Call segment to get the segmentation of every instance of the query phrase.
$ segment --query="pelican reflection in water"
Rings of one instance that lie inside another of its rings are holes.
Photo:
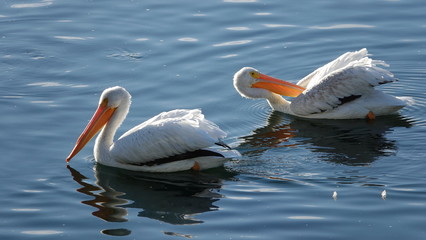
[[[95,183],[89,183],[85,181],[86,177],[71,167],[67,166],[74,180],[82,187],[76,190],[92,198],[81,202],[87,205],[97,208],[93,215],[109,222],[120,222],[127,221],[128,208],[140,209],[138,216],[145,217],[158,220],[172,224],[198,224],[203,222],[193,217],[196,215],[210,211],[214,211],[219,208],[213,204],[223,196],[216,191],[221,188],[223,180],[233,178],[234,174],[221,168],[215,170],[214,173],[189,171],[174,173],[166,173],[160,174],[136,172],[96,164],[94,168],[96,181]]]
[[[365,165],[375,161],[378,157],[390,155],[394,154],[397,150],[396,141],[392,140],[386,138],[386,134],[392,132],[395,127],[412,127],[410,121],[397,114],[377,118],[373,121],[363,120],[338,120],[316,119],[303,119],[286,115],[275,110],[269,117],[266,125],[255,130],[249,135],[241,137],[243,141],[238,148],[243,155],[259,155],[268,150],[281,147],[297,147],[302,145],[314,152],[325,153],[321,157],[321,159],[338,163],[350,165]]]

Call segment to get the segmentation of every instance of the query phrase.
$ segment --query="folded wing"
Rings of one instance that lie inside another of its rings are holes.
[[[307,90],[292,101],[291,106],[291,110],[296,114],[301,116],[330,111],[341,105],[352,101],[372,92],[375,86],[395,81],[395,79],[392,73],[380,67],[380,65],[387,66],[383,61],[373,60],[367,56],[367,51],[363,49],[357,52],[347,53],[326,65],[318,69],[303,79],[299,82],[302,86],[306,86]]]
[[[138,164],[189,152],[204,148],[207,148],[213,145],[220,139],[226,137],[226,133],[219,128],[216,124],[204,118],[204,116],[199,109],[191,110],[180,109],[162,113],[133,128],[120,137],[111,148],[112,155],[120,162],[125,163]]]

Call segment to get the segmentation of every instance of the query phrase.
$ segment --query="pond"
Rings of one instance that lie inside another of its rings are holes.
[[[426,74],[426,4],[419,0],[303,1],[246,0],[200,1],[83,1],[31,0],[17,1],[0,1],[0,52],[1,158],[0,239],[316,239],[416,239],[425,235],[426,209],[426,144],[425,78]],[[179,108],[199,108],[210,119],[228,133],[226,143],[241,152],[243,157],[231,160],[222,167],[200,172],[190,171],[164,174],[138,173],[107,167],[94,163],[92,140],[68,165],[64,161],[97,105],[100,94],[104,89],[116,85],[124,86],[133,96],[129,115],[118,131],[118,136],[134,126],[161,112]],[[382,91],[397,96],[411,96],[415,102],[395,115],[379,117],[374,120],[305,120],[272,111],[266,101],[243,99],[232,86],[232,75],[244,66],[254,67],[269,75],[294,82],[344,53],[367,48],[374,59],[386,61],[399,81],[378,87]]]

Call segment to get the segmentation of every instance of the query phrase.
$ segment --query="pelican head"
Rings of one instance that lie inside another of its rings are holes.
[[[123,121],[127,114],[129,110],[131,102],[131,95],[123,87],[116,86],[104,90],[100,98],[98,107],[92,118],[78,139],[74,148],[66,160],[68,162],[101,130],[109,123],[113,130],[107,132],[113,135],[108,137],[113,138],[115,131]]]
[[[124,88],[119,86],[109,88],[105,89],[102,93],[99,102],[99,106],[102,102],[106,101],[107,102],[107,106],[111,108],[117,108],[122,105],[130,105],[131,96],[129,92],[125,89]]]
[[[248,98],[269,98],[270,95],[274,93],[285,96],[296,97],[305,90],[304,88],[294,84],[275,78],[269,76],[261,73],[257,70],[253,68],[249,67],[245,67],[235,73],[233,80],[234,86],[241,96]]]

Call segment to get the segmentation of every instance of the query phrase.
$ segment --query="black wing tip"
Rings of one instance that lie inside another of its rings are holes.
[[[200,150],[191,151],[171,156],[157,159],[146,162],[140,163],[130,163],[131,165],[140,166],[145,166],[150,167],[178,161],[192,159],[192,158],[203,157],[220,157],[224,158],[225,156],[220,153],[217,152],[204,149],[198,149]]]
[[[214,144],[225,148],[229,150],[232,150],[232,148],[228,145],[222,141],[220,140]]]
[[[363,95],[349,95],[351,96],[347,96],[340,98],[339,99],[340,103],[337,105],[339,106],[344,104],[347,103],[351,102],[361,97]]]

